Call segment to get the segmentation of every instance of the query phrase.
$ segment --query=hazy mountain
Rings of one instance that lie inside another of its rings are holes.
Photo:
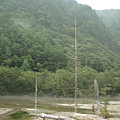
[[[105,24],[108,29],[109,29],[111,33],[120,44],[120,9],[115,9],[117,10],[113,9],[109,9],[111,10],[106,10],[96,11],[98,15]]]

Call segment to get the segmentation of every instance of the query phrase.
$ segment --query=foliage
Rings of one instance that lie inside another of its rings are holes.
[[[57,96],[66,97],[74,97],[74,75],[71,71],[73,70],[69,70],[61,69],[57,70],[56,73],[53,73],[46,70],[46,71],[34,73],[33,71],[23,71],[17,67],[14,68],[0,67],[0,94],[3,95],[11,95],[9,94],[21,95],[25,94],[28,95],[32,95],[34,94],[36,74],[37,74],[38,86],[38,95],[41,96],[54,96],[59,97]],[[89,68],[84,69],[86,70],[79,71],[80,74],[78,74],[78,97],[85,96],[93,96],[94,90],[93,81],[95,77],[98,81],[99,86],[100,90],[100,94],[103,96],[110,95],[114,95],[119,94],[119,81],[116,80],[116,76],[118,80],[118,74],[120,74],[120,71],[114,72],[114,76],[113,74],[105,79],[103,79],[106,74],[107,73],[99,73],[93,69]],[[111,77],[111,82],[110,80]]]
[[[103,105],[102,109],[101,113],[102,111],[102,116],[105,118],[109,118],[110,116],[109,112],[107,108],[107,104],[108,105],[110,100],[110,96],[107,96],[103,101],[104,107]]]
[[[107,118],[109,118],[110,117],[109,112],[106,105],[104,105],[104,107],[102,109],[102,117]]]
[[[28,59],[25,59],[21,67],[22,70],[26,71],[30,70],[30,66],[27,60]]]

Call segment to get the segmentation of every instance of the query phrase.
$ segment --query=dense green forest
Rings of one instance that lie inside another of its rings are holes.
[[[97,13],[90,6],[79,4],[74,0],[1,0],[0,5],[0,71],[0,95],[6,95],[15,94],[20,95],[24,94],[33,95],[34,93],[34,82],[37,75],[38,83],[38,94],[41,96],[74,97],[74,69],[75,65],[74,54],[75,24],[75,16],[76,14],[77,28],[77,41],[78,53],[77,51],[78,59],[78,96],[93,96],[93,83],[94,79],[98,80],[101,95],[116,95],[120,93],[120,51],[119,37],[115,37],[116,35],[119,36],[119,30],[113,35],[111,31],[115,29],[109,29]]]

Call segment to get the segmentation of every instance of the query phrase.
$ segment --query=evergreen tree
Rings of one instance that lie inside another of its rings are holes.
[[[30,70],[30,66],[27,59],[24,59],[24,61],[21,67],[22,70],[26,71]]]

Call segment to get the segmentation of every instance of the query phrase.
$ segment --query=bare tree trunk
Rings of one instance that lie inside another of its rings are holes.
[[[76,28],[76,14],[75,17],[75,111],[77,114],[77,93],[78,89],[77,84],[77,41]]]
[[[49,115],[43,113],[41,114],[36,114],[32,113],[29,115],[39,117],[43,118],[43,120],[48,119],[46,118],[50,119],[61,120],[71,120],[71,119],[63,116],[59,116]]]
[[[94,81],[94,93],[96,101],[96,105],[95,103],[92,108],[93,109],[93,113],[94,111],[97,115],[101,116],[102,115],[101,111],[102,109],[102,105],[100,103],[99,94],[99,90],[96,78]]]

